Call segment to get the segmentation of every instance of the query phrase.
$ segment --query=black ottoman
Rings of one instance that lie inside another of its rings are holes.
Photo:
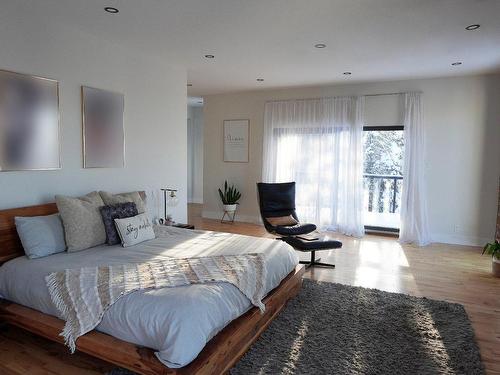
[[[311,257],[310,261],[300,261],[301,264],[306,264],[306,269],[312,266],[333,267],[336,265],[332,264],[324,263],[320,262],[321,258],[315,259],[315,251],[322,250],[327,250],[341,248],[343,243],[333,240],[315,240],[311,241],[300,239],[302,238],[296,237],[291,236],[280,238],[294,248],[296,250],[304,252],[311,252]]]

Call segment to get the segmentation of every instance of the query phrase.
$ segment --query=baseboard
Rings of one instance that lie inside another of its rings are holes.
[[[188,203],[203,204],[203,199],[201,198],[192,198],[188,200]]]
[[[461,235],[457,234],[431,234],[432,242],[437,243],[441,243],[462,245],[473,246],[484,246],[487,242],[491,242],[493,240],[487,238]]]
[[[257,224],[262,224],[262,222],[260,216],[257,216],[240,214],[236,211],[235,222],[243,222]],[[202,213],[202,217],[204,218],[221,220],[221,219],[223,215],[223,211],[211,211],[203,210]]]
[[[482,247],[488,242],[492,242],[492,239],[480,237],[469,236],[454,234],[434,234],[431,235],[432,243],[439,243],[452,244],[472,246],[478,246]],[[260,216],[255,216],[251,215],[239,214],[237,211],[235,219],[235,222],[241,222],[257,224],[262,225],[262,221]],[[216,211],[202,210],[202,218],[221,220],[223,213],[222,211]]]

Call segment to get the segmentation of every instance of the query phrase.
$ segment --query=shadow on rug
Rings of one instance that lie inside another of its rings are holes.
[[[469,319],[462,305],[376,290],[331,283],[318,282],[305,279],[302,290],[297,297],[288,303],[286,308],[272,323],[231,371],[230,375],[295,374],[381,374],[485,374]],[[110,375],[132,374],[121,369],[115,369]]]

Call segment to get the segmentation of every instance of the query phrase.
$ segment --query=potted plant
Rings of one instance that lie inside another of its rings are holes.
[[[224,193],[219,187],[218,191],[222,202],[224,206],[224,210],[229,213],[235,212],[238,204],[239,199],[241,198],[241,194],[233,185],[229,186],[226,180],[224,186]]]
[[[485,253],[492,256],[492,272],[495,277],[500,277],[500,244],[498,240],[494,241],[496,242],[486,244],[483,250],[483,254]]]

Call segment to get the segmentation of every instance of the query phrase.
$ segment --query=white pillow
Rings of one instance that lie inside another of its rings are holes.
[[[155,234],[151,223],[147,215],[148,214],[139,214],[139,215],[132,217],[120,219],[114,219],[117,230],[122,242],[122,247],[128,247],[145,241],[150,240],[155,238]]]

